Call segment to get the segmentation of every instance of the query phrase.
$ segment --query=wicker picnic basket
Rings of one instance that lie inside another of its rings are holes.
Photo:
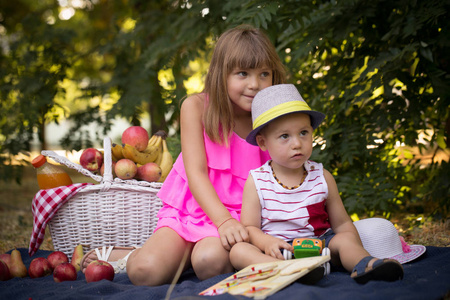
[[[96,175],[52,151],[42,150],[42,154],[99,182],[98,184],[88,185],[73,196],[56,212],[49,224],[49,228],[55,250],[64,252],[68,255],[72,255],[74,249],[78,244],[82,244],[85,251],[103,246],[140,246],[150,237],[157,223],[157,214],[162,205],[161,201],[156,195],[163,183],[150,183],[145,181],[113,179],[112,172],[111,142],[110,138],[104,138],[104,162],[105,166],[104,177]]]

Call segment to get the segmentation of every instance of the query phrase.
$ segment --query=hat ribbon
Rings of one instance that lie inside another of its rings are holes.
[[[404,253],[408,253],[411,252],[411,249],[409,245],[407,244],[402,236],[400,236],[401,246],[402,244],[402,250]]]
[[[256,117],[253,123],[253,129],[255,129],[264,124],[265,124],[278,117],[284,115],[288,113],[303,111],[311,111],[311,108],[303,101],[290,101],[275,106]]]

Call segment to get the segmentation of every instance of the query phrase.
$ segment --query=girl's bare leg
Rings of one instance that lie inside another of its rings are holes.
[[[196,243],[193,249],[191,258],[192,266],[197,276],[200,280],[204,280],[220,274],[230,273],[234,271],[229,258],[229,251],[225,250],[222,245],[219,238],[215,237],[208,237],[201,240]]]
[[[167,227],[163,227],[156,231],[145,243],[142,248],[136,249],[129,257],[127,263],[127,273],[132,283],[136,285],[141,285],[154,286],[171,283],[179,267],[182,267],[185,271],[190,265],[190,256],[192,249],[192,243],[187,242],[182,238],[173,230]],[[187,260],[184,264],[182,262],[185,251],[188,251]]]

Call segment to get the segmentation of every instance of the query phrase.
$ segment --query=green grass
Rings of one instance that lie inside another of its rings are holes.
[[[4,253],[15,248],[28,248],[33,226],[33,216],[31,210],[31,205],[33,197],[39,190],[37,183],[35,170],[31,167],[25,167],[24,174],[21,185],[13,181],[9,182],[0,181],[0,253]],[[82,175],[75,171],[65,168],[74,182],[96,182],[91,179]],[[50,233],[47,228],[44,241],[40,248],[44,250],[53,250]]]

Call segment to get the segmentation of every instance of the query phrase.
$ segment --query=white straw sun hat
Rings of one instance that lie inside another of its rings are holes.
[[[380,218],[369,218],[353,222],[359,234],[364,247],[368,251],[371,256],[378,258],[389,258],[397,260],[402,264],[406,263],[415,259],[422,255],[426,251],[426,247],[422,245],[408,245],[401,239],[395,226],[388,220]]]
[[[319,126],[325,117],[323,113],[311,110],[311,109],[302,97],[295,86],[292,84],[278,84],[266,88],[258,92],[252,102],[252,115],[253,129],[245,140],[252,145],[257,145],[256,137],[260,130],[271,121],[277,118],[290,113],[300,112],[308,114],[311,119],[311,126],[315,129]]]

